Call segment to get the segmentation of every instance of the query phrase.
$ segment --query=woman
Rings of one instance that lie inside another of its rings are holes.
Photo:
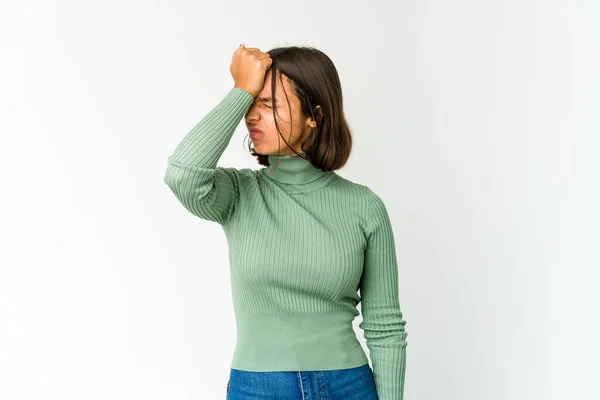
[[[385,205],[381,198],[366,186],[347,180],[334,172],[345,164],[351,151],[352,141],[349,128],[344,118],[341,86],[335,66],[323,52],[310,47],[284,47],[265,52],[242,45],[233,54],[230,70],[235,84],[219,103],[186,135],[170,157],[164,180],[185,208],[198,217],[221,224],[228,240],[232,294],[237,328],[237,341],[227,386],[227,400],[255,399],[402,400],[406,365],[406,332],[398,295],[398,272],[393,232]],[[243,117],[253,143],[251,153],[263,167],[258,170],[216,166],[218,161]],[[363,329],[373,368],[355,335],[351,322],[359,313],[356,307],[360,301],[363,321],[358,325]]]

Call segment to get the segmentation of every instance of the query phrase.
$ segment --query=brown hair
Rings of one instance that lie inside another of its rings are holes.
[[[300,102],[300,109],[303,116],[315,118],[316,126],[301,144],[302,151],[306,153],[303,158],[309,159],[314,166],[324,171],[334,171],[345,165],[351,152],[352,144],[351,132],[344,116],[343,107],[342,88],[336,67],[328,56],[319,50],[312,47],[291,46],[274,48],[268,51],[272,61],[270,69],[267,73],[271,72],[271,100],[275,104],[276,79],[278,71],[280,81],[283,87],[282,73],[290,80],[290,85]],[[251,154],[257,158],[259,164],[269,166],[268,155],[257,154],[248,144]],[[280,132],[276,118],[275,123],[277,131],[286,144],[288,143]],[[288,98],[287,93],[284,88],[284,95]],[[320,110],[316,109],[316,105],[320,105]],[[274,106],[273,113],[275,117],[276,112]],[[296,155],[302,156],[291,149]]]

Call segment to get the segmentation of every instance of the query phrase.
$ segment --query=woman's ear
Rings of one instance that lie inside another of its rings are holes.
[[[318,116],[318,120],[322,119],[323,114],[322,109],[319,105],[313,108],[317,112]],[[317,124],[315,120],[311,118],[309,123],[308,126],[310,126],[312,128],[316,128]]]
[[[315,109],[319,114],[321,119],[323,117],[323,113],[322,109],[320,105],[317,105],[315,108]]]
[[[322,109],[320,105],[317,105],[314,109],[317,113],[318,115],[317,120],[321,120],[323,116],[323,114]],[[317,125],[315,120],[313,119],[312,119],[310,124],[309,124],[312,128],[316,128]]]

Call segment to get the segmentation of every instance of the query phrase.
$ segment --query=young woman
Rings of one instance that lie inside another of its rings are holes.
[[[282,47],[265,52],[242,45],[233,54],[230,70],[235,84],[224,97],[183,139],[169,158],[164,180],[184,207],[197,217],[221,224],[228,240],[232,294],[237,328],[237,341],[227,386],[227,400],[254,399],[402,400],[406,365],[406,332],[398,294],[398,270],[392,226],[383,200],[367,186],[349,181],[336,173],[347,161],[353,145],[350,130],[344,118],[341,84],[334,64],[322,51],[308,47]],[[217,163],[243,117],[253,144],[249,150],[263,168],[258,169],[219,167]],[[362,314],[361,324],[372,363],[372,369],[351,325],[360,302]]]

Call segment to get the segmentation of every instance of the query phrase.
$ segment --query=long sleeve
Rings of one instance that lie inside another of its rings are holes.
[[[228,222],[235,208],[237,196],[237,180],[236,175],[238,171],[234,168],[217,167],[217,162],[227,147],[234,132],[248,108],[255,101],[251,94],[240,88],[232,88],[220,102],[198,122],[196,126],[185,136],[169,158],[164,180],[184,207],[193,214],[203,219],[216,222],[223,225]]]
[[[362,321],[358,326],[364,331],[364,335],[370,354],[375,382],[379,400],[402,400],[404,393],[404,383],[406,363],[406,340],[407,334],[404,328],[406,322],[403,318],[399,303],[398,284],[398,269],[393,232],[390,220],[383,200],[368,188],[367,192],[370,206],[367,221],[367,248],[365,252],[363,274],[360,282]]]

